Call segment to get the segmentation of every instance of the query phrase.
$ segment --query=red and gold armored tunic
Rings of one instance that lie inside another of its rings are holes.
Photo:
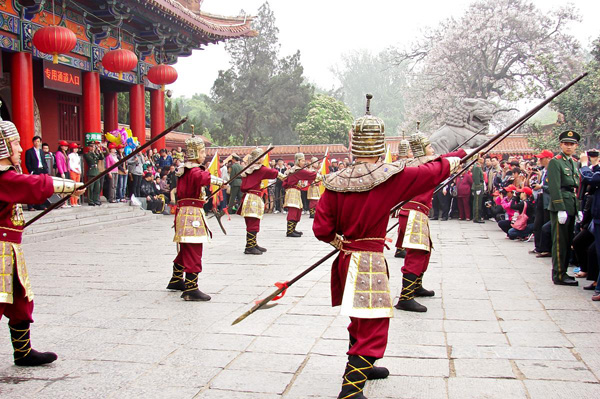
[[[25,223],[20,203],[37,204],[42,203],[54,193],[52,178],[47,175],[25,175],[18,172],[12,167],[4,167],[0,168],[0,303],[13,303],[13,276],[16,270],[20,282],[25,290],[25,295],[31,302],[33,295],[21,246],[22,235]]]
[[[438,159],[416,168],[404,168],[402,164],[358,164],[339,172],[328,175],[323,181],[326,189],[318,204],[313,226],[313,231],[317,239],[326,242],[333,242],[337,235],[342,236],[343,243],[342,248],[332,267],[331,286],[332,306],[342,305],[342,313],[357,318],[373,318],[392,317],[392,301],[387,278],[388,272],[383,253],[387,225],[391,208],[402,201],[410,199],[425,191],[430,191],[450,174],[450,164],[447,159]]]
[[[264,212],[264,203],[262,199],[262,191],[260,187],[262,180],[278,178],[279,171],[260,165],[260,167],[255,169],[251,173],[246,172],[242,179],[241,191],[244,193],[242,204],[238,211],[241,216],[262,219]]]
[[[191,164],[186,164],[185,168],[179,177],[177,187],[178,204],[175,219],[175,233],[174,242],[180,243],[179,252],[174,262],[183,266],[185,271],[191,273],[202,272],[202,243],[208,242],[211,234],[206,224],[203,207],[205,203],[204,187],[210,184],[210,173],[202,169],[199,165]]]
[[[286,190],[285,195],[284,207],[302,209],[303,207],[301,196],[301,191],[304,186],[312,184],[317,176],[316,172],[295,167],[289,170],[288,176],[283,181],[283,186]]]

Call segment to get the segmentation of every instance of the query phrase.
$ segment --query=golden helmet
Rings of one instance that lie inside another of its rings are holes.
[[[8,158],[12,156],[13,154],[11,142],[20,140],[20,136],[18,131],[16,127],[13,122],[7,121],[0,121],[0,159]]]
[[[370,114],[370,102],[373,97],[371,94],[367,94],[366,114],[353,122],[352,145],[352,155],[359,157],[369,157],[382,156],[385,154],[384,133],[384,122],[380,119]]]
[[[410,136],[409,140],[410,148],[415,158],[427,155],[426,154],[426,148],[430,143],[429,138],[421,132],[418,132]]]
[[[191,137],[185,141],[186,149],[185,154],[186,152],[186,159],[190,161],[195,160],[199,158],[199,154],[201,150],[205,149],[205,144],[201,137],[197,136],[193,133]]]

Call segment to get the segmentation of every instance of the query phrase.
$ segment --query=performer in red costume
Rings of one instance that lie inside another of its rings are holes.
[[[301,196],[302,184],[312,184],[317,178],[317,172],[306,169],[302,169],[306,163],[304,153],[295,153],[295,165],[287,171],[283,183],[285,190],[285,196],[284,207],[287,207],[287,228],[286,237],[300,237],[303,232],[296,231],[296,227],[301,218],[303,206]]]
[[[431,209],[434,189],[433,188],[417,195],[400,208],[398,237],[396,244],[397,251],[402,249],[406,251],[404,264],[402,268],[403,278],[403,286],[400,298],[395,307],[400,310],[419,312],[426,312],[427,308],[416,301],[414,297],[431,297],[435,295],[434,291],[423,288],[422,281],[429,262],[431,246],[430,232],[428,223],[429,217],[429,210]],[[418,132],[409,138],[410,149],[415,157],[406,163],[407,167],[420,166],[437,158],[428,138],[423,134]],[[462,158],[468,154],[462,149],[441,156],[444,158],[451,157]]]
[[[206,202],[205,189],[209,184],[222,185],[224,180],[212,175],[202,166],[206,157],[204,141],[193,134],[191,138],[186,141],[186,161],[176,173],[178,177],[176,193],[178,199],[175,217],[175,231],[174,242],[178,243],[179,250],[173,265],[173,275],[166,289],[183,291],[181,297],[187,301],[208,301],[212,298],[198,289],[198,275],[202,270],[202,258],[203,244],[210,240],[211,233],[206,224],[205,216],[203,208]],[[185,283],[183,276],[185,271]]]
[[[342,306],[341,313],[350,316],[351,321],[348,330],[350,334],[350,350],[339,399],[364,399],[363,389],[367,379],[385,378],[390,373],[384,368],[373,367],[374,361],[384,356],[387,343],[389,320],[393,315],[392,301],[388,280],[388,269],[383,253],[390,210],[398,203],[432,189],[460,165],[460,158],[440,158],[419,167],[404,168],[404,160],[393,164],[385,164],[379,159],[385,153],[383,120],[370,115],[369,106],[371,96],[367,95],[367,114],[353,122],[352,153],[356,158],[356,163],[340,172],[329,174],[322,180],[326,189],[318,204],[313,227],[314,234],[321,241],[330,243],[341,250],[333,265],[331,281],[332,306]]]
[[[309,202],[309,208],[310,218],[314,219],[317,204],[320,198],[321,183],[314,182],[308,187],[307,198]],[[314,166],[307,168],[311,171],[316,172],[318,171],[318,167]],[[312,157],[310,162],[314,164],[318,161],[318,157]]]
[[[244,194],[242,204],[237,213],[244,217],[247,231],[245,254],[261,255],[268,250],[258,245],[257,240],[257,235],[260,230],[260,222],[264,214],[264,203],[261,196],[261,180],[278,178],[283,180],[284,176],[275,169],[268,168],[260,164],[259,160],[242,173],[242,179],[241,190]],[[262,152],[259,148],[255,148],[250,154],[248,161],[249,164],[259,157]]]
[[[30,282],[21,245],[22,235],[25,223],[20,203],[41,204],[55,193],[72,193],[78,197],[86,190],[77,190],[83,183],[46,175],[23,175],[20,168],[22,149],[19,143],[20,137],[15,125],[8,121],[0,121],[0,319],[3,315],[9,318],[9,326],[14,353],[14,364],[21,366],[36,366],[52,362],[57,359],[57,354],[50,352],[39,352],[31,348],[30,337],[30,324],[34,322],[32,316],[34,305],[33,300],[34,296]]]

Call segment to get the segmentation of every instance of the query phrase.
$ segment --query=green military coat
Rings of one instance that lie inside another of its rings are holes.
[[[472,177],[473,181],[472,188],[472,192],[480,191],[484,189],[484,182],[485,184],[482,168],[477,163],[473,166],[472,171]]]
[[[579,206],[576,194],[576,191],[579,186],[580,177],[576,162],[571,157],[561,153],[553,158],[549,163],[547,173],[547,192],[550,198],[549,211],[555,212],[562,211],[566,211],[568,215],[575,216],[579,210]]]
[[[105,155],[101,152],[95,152],[91,151],[84,154],[84,158],[86,162],[87,166],[87,176],[97,176],[99,173],[98,165],[98,161],[103,160]]]

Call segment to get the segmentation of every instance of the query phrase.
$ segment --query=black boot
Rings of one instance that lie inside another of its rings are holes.
[[[395,253],[394,257],[399,258],[405,258],[406,256],[406,250],[402,248],[397,248]]]
[[[314,219],[315,215],[316,208],[310,208],[309,210],[309,214],[310,214],[309,218]]]
[[[185,291],[184,276],[183,277],[184,270],[183,266],[179,265],[174,262],[173,265],[173,271],[171,279],[167,285],[166,289],[170,290]]]
[[[181,296],[184,300],[189,301],[208,301],[212,298],[210,296],[200,291],[197,284],[198,278],[198,273],[186,273],[185,282],[185,289]]]
[[[418,277],[417,282],[417,287],[414,293],[416,298],[417,297],[431,297],[435,296],[435,292],[432,290],[428,290],[424,288],[423,287],[422,283],[423,279],[423,274],[422,274]]]
[[[386,379],[390,374],[388,369],[384,367],[378,367],[373,365],[373,367],[369,373],[368,372],[367,379],[370,380]],[[351,349],[356,342],[356,339],[351,335],[350,334],[349,345],[349,349]],[[350,359],[350,355],[349,354],[348,359]]]
[[[39,352],[31,348],[29,322],[23,322],[16,325],[9,325],[12,343],[14,350],[14,364],[20,366],[36,366],[54,362],[57,358],[57,354],[50,352]]]
[[[260,251],[264,253],[265,252],[267,252],[267,249],[258,245],[258,243],[256,243],[256,248]],[[255,232],[256,237],[258,234],[258,232]]]
[[[367,399],[363,394],[364,386],[367,380],[367,376],[372,369],[375,358],[353,355],[349,357],[344,374],[342,388],[338,396],[338,399]]]
[[[426,312],[427,308],[419,303],[414,299],[415,295],[415,290],[417,287],[417,281],[418,277],[412,273],[408,273],[403,275],[403,286],[400,298],[398,302],[395,306],[396,309],[414,312]]]
[[[295,231],[295,227],[297,223],[297,222],[287,220],[287,229],[286,236],[289,237],[299,237],[302,235]]]
[[[257,248],[256,237],[256,232],[252,232],[248,231],[247,234],[247,240],[245,249],[244,254],[261,255],[262,255],[262,251],[261,251]]]

